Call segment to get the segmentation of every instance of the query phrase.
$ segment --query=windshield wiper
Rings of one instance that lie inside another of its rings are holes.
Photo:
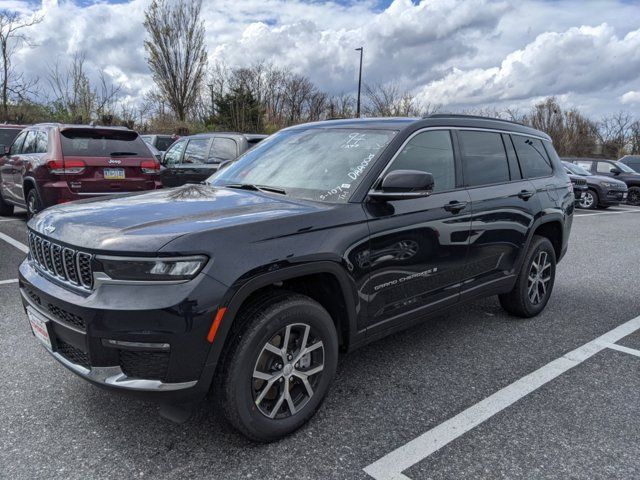
[[[119,151],[115,151],[117,152],[112,152],[111,151],[110,156],[135,156],[139,155],[135,152]]]
[[[263,191],[275,193],[283,195],[286,195],[286,191],[281,188],[262,185],[258,185],[246,183],[241,184],[230,184],[224,185],[225,187],[232,188],[247,190],[256,191]]]

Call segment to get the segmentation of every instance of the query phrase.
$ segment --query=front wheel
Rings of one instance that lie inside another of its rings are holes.
[[[228,421],[243,434],[254,440],[266,442],[277,440],[301,427],[313,416],[325,397],[336,371],[338,354],[337,334],[332,318],[320,304],[306,296],[290,292],[279,292],[258,299],[243,309],[236,320],[238,324],[235,333],[231,333],[231,342],[227,349],[216,384],[222,409]]]
[[[508,313],[521,317],[529,318],[538,315],[545,307],[550,297],[554,285],[556,268],[556,255],[552,244],[546,237],[534,236],[520,271],[515,285],[512,291],[506,294],[499,295],[499,299],[502,306]]]
[[[580,207],[586,209],[594,210],[598,207],[599,199],[597,193],[593,190],[590,189],[584,192],[580,200]]]

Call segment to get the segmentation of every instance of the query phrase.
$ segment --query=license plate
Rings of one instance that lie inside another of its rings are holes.
[[[628,194],[627,193],[623,193],[623,197],[621,198],[626,199]]]
[[[105,179],[115,180],[120,179],[124,179],[125,177],[125,173],[124,169],[112,168],[105,168],[103,171],[103,175]]]
[[[48,327],[48,321],[32,309],[28,307],[27,309],[27,313],[32,330],[35,337],[44,344],[45,347],[50,350],[52,349],[52,345]]]

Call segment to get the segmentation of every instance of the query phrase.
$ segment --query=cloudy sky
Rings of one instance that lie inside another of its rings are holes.
[[[267,0],[204,0],[203,9],[210,61],[221,60],[231,66],[242,66],[262,59],[309,76],[320,87],[332,93],[352,92],[356,89],[358,56],[353,48],[364,45],[364,79],[371,83],[395,82],[415,93],[424,103],[439,104],[451,110],[512,106],[524,109],[544,96],[555,95],[565,104],[579,107],[594,117],[624,109],[640,117],[640,1],[540,0],[393,0],[337,1]],[[20,49],[15,63],[30,74],[46,79],[48,66],[57,60],[64,63],[77,51],[85,52],[88,66],[93,73],[103,70],[133,102],[153,86],[145,60],[143,13],[150,0],[113,1],[65,0],[0,0],[0,9],[43,14],[45,20],[30,31],[35,47]]]

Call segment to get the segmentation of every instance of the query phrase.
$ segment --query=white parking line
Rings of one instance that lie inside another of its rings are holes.
[[[628,209],[630,210],[618,211],[605,212],[589,213],[579,213],[575,215],[574,214],[574,218],[579,218],[588,216],[603,215],[627,214],[630,213],[640,213],[640,209]]]
[[[0,217],[0,222],[18,221],[23,220],[20,218],[4,218]]]
[[[611,344],[606,347],[629,354],[640,357],[640,351],[635,349],[629,348],[621,345],[615,344]]]
[[[2,280],[0,281],[0,285],[3,285],[17,283],[18,281],[18,279],[11,279],[7,280]]]
[[[607,348],[615,348],[620,351],[633,350],[613,344],[622,338],[640,329],[640,315],[599,337],[553,361],[502,389],[388,454],[363,469],[365,472],[377,480],[411,480],[401,473],[506,408],[530,393],[599,352]]]
[[[29,249],[26,245],[1,232],[0,233],[0,238],[13,246],[17,248],[25,253],[28,253]]]

